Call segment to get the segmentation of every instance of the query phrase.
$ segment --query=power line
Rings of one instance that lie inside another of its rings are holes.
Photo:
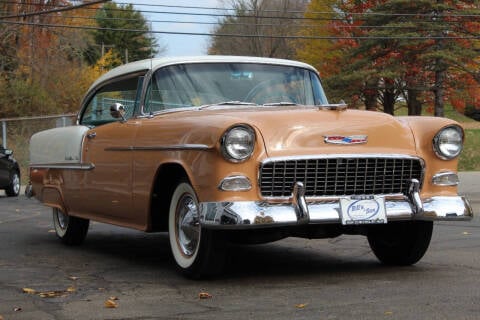
[[[93,1],[74,6],[63,6],[59,8],[58,7],[54,9],[41,11],[31,12],[27,13],[23,13],[15,15],[5,16],[0,17],[0,19],[20,18],[24,18],[26,17],[43,15],[47,14],[56,13],[73,10],[82,8],[90,6],[96,4],[104,3],[112,0],[95,0],[97,1]]]
[[[210,25],[233,26],[242,26],[265,27],[278,27],[280,24],[266,23],[238,23],[218,22],[190,21],[166,20],[148,20],[149,23],[187,24],[198,25]],[[386,25],[339,25],[334,28],[363,29],[413,29],[419,31],[432,31],[439,30],[436,28],[426,28],[420,29],[416,26]],[[137,21],[137,19],[131,18],[102,17],[82,16],[67,16],[64,15],[60,16],[56,16],[55,19],[64,19],[95,20],[118,21]],[[288,27],[301,28],[319,28],[319,25],[309,24],[292,24]]]
[[[257,38],[284,39],[297,39],[336,40],[346,40],[350,39],[365,40],[459,40],[464,39],[479,40],[480,36],[296,36],[276,35],[254,34],[218,34],[195,32],[162,31],[119,28],[107,28],[88,26],[78,26],[58,24],[37,23],[29,22],[4,21],[0,20],[0,23],[6,24],[25,25],[50,28],[64,28],[90,30],[102,30],[139,33],[162,34],[180,35],[201,36],[224,37]]]
[[[279,16],[259,15],[255,15],[256,18],[265,19],[277,19],[300,20],[345,20],[342,17],[336,18],[305,17],[304,14],[319,15],[334,15],[338,16],[338,12],[326,12],[294,11],[270,10],[260,10],[265,13],[298,14],[302,14],[302,17],[285,15]],[[180,15],[215,17],[252,18],[252,15],[245,15],[213,13],[189,12],[161,11],[145,10],[134,10],[141,13],[163,14]],[[375,16],[398,17],[407,17],[430,18],[435,16],[429,13],[424,14],[420,13],[393,13],[371,12],[356,13],[354,12],[340,12],[344,16]],[[143,6],[159,7],[163,7],[181,9],[193,9],[226,10],[237,10],[235,9],[230,9],[210,7],[192,6],[167,5],[155,4],[141,4]],[[452,18],[471,18],[480,19],[480,14],[440,14],[440,16]],[[115,9],[111,8],[112,11],[122,11],[125,9],[119,8]],[[257,12],[259,11],[245,9],[244,12]],[[70,8],[73,6],[56,6],[61,8]],[[90,8],[86,7],[87,10],[99,10],[96,8]],[[101,1],[94,1],[95,3],[100,2],[106,2],[111,0],[105,0]],[[8,17],[20,17],[25,15],[23,14],[13,16]],[[5,2],[3,3],[18,4],[17,2]],[[52,4],[48,3],[43,6],[55,6]],[[36,15],[36,12],[32,12],[27,15]],[[123,4],[135,6],[131,3],[122,3]],[[87,5],[95,4],[92,2],[84,4]],[[42,13],[47,11],[41,11],[37,13]],[[433,22],[437,22],[440,20],[430,21]],[[7,18],[5,17],[0,17],[2,19]],[[439,17],[438,13],[435,17]],[[140,4],[134,4],[137,6]]]

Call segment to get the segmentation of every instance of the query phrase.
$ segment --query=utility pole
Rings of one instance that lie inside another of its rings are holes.
[[[446,67],[444,62],[441,57],[437,57],[434,62],[435,72],[434,89],[433,87],[434,95],[434,116],[439,117],[444,117],[444,88],[446,76]],[[435,46],[440,53],[444,48],[444,41],[442,38],[446,32],[443,30],[439,30],[436,34]],[[443,26],[444,22],[444,13],[443,8],[441,12],[436,11],[434,19],[436,20],[438,19],[441,26]],[[443,0],[437,0],[437,5],[443,4]]]

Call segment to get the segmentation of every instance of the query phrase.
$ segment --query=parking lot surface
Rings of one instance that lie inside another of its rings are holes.
[[[411,267],[386,267],[379,264],[369,248],[366,238],[359,236],[346,236],[323,240],[287,239],[270,244],[251,246],[235,246],[230,248],[229,261],[224,274],[213,279],[199,281],[187,280],[177,273],[169,249],[167,233],[148,234],[93,222],[85,244],[79,247],[69,247],[62,245],[53,232],[50,210],[35,200],[24,197],[10,198],[0,195],[0,319],[203,319],[478,319],[480,312],[480,198],[480,173],[462,173],[460,193],[468,195],[477,216],[470,222],[436,222],[429,251],[419,263]]]

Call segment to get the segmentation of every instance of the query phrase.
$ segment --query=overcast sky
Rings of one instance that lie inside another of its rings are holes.
[[[156,34],[159,44],[166,46],[167,50],[163,55],[170,56],[202,55],[207,53],[209,37],[204,36],[180,35]],[[176,0],[165,0],[161,1],[155,0],[127,0],[123,2],[120,0],[116,2],[121,4],[125,2],[132,3],[135,9],[141,11],[202,13],[210,14],[221,13],[218,11],[212,10],[172,8],[156,6],[148,6],[148,4],[156,5],[190,6],[219,8],[223,6],[221,0],[204,0],[200,1]],[[208,33],[212,31],[214,25],[205,25],[178,23],[166,23],[152,22],[152,28],[154,31],[177,32]],[[163,13],[141,12],[148,21],[156,21],[160,20],[164,21],[205,22],[217,22],[219,18],[196,15],[170,14]],[[140,4],[147,4],[146,7]]]

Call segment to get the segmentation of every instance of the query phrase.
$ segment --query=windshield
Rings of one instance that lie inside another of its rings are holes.
[[[144,113],[152,113],[168,109],[219,104],[250,103],[258,105],[292,104],[307,105],[318,105],[327,103],[324,93],[317,75],[313,71],[297,67],[289,66],[247,63],[199,63],[168,66],[157,70],[153,76],[148,88],[145,102]]]

